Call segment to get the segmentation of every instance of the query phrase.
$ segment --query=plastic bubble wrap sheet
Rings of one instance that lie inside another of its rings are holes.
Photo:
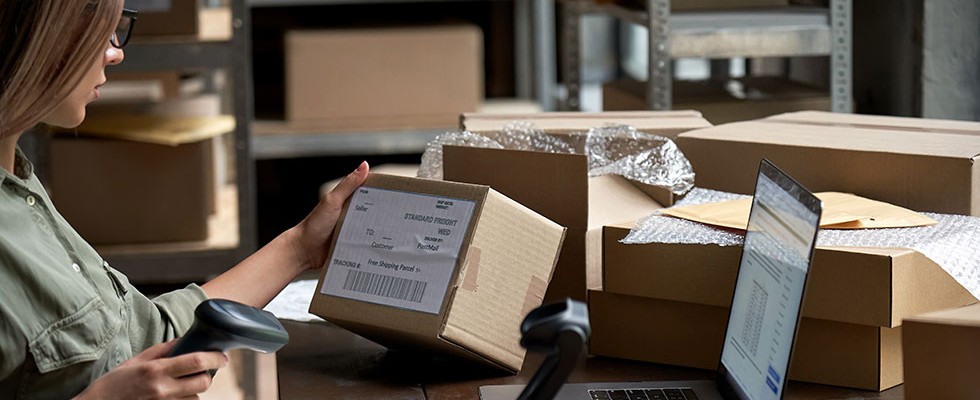
[[[980,217],[930,213],[922,213],[938,221],[936,225],[924,227],[853,230],[839,230],[823,229],[818,232],[817,246],[910,248],[924,254],[939,265],[974,296],[980,298],[980,258],[976,251],[980,246]],[[691,244],[714,244],[724,246],[737,246],[742,244],[743,234],[734,231],[720,229],[694,222],[655,213],[641,220],[621,242],[627,244],[664,243]],[[736,199],[746,196],[703,189],[695,188],[676,206],[699,204]]]
[[[423,155],[418,177],[442,179],[442,146],[451,145],[560,153],[585,154],[588,158],[590,176],[616,174],[643,183],[667,188],[676,194],[684,194],[693,187],[694,173],[690,164],[673,141],[663,137],[636,131],[633,127],[618,125],[594,128],[586,132],[563,135],[549,135],[535,128],[533,124],[518,121],[508,124],[502,131],[486,134],[479,134],[468,132],[451,132],[439,136],[429,144]]]

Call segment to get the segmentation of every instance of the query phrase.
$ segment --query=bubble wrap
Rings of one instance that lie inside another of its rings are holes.
[[[587,132],[573,133],[566,135],[549,135],[527,122],[516,121],[510,123],[501,131],[483,135],[470,132],[451,132],[439,136],[429,144],[423,155],[418,177],[442,179],[442,145],[452,145],[561,153],[585,154],[588,158],[590,176],[616,174],[643,183],[667,188],[676,194],[684,194],[693,187],[694,173],[690,163],[671,140],[660,136],[639,132],[633,127],[618,125],[593,128]]]
[[[938,221],[936,225],[924,227],[853,230],[822,229],[818,232],[817,246],[909,248],[920,252],[939,265],[974,296],[980,298],[980,257],[976,256],[975,249],[980,248],[980,218],[969,216],[928,213],[923,214]],[[641,219],[621,243],[628,244],[663,243],[692,244],[715,244],[723,246],[741,246],[743,236],[741,232],[717,228],[694,222],[658,214]],[[700,204],[735,199],[746,196],[695,188],[678,205]]]

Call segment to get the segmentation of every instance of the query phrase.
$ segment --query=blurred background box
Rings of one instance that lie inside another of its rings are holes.
[[[977,377],[980,372],[980,304],[965,307],[933,312],[905,319],[905,329],[903,340],[903,350],[906,382],[905,387],[905,398],[911,400],[926,400],[971,399],[980,398],[980,387],[977,383]]]
[[[734,0],[730,1],[726,0],[674,0],[669,3],[671,7],[671,11],[685,11],[708,10],[733,9],[759,7],[774,7],[785,6],[789,4],[789,0]],[[613,3],[631,7],[646,8],[646,0],[597,0],[596,3]]]
[[[215,139],[235,128],[232,117],[172,118],[140,116],[122,116],[114,118],[90,118],[75,131],[55,135],[51,142],[50,180],[53,200],[61,213],[80,234],[93,244],[125,244],[205,240],[208,234],[208,217],[214,209],[215,196]]]
[[[459,114],[475,111],[483,99],[483,36],[478,26],[465,24],[407,27],[303,30],[288,31],[285,36],[286,75],[285,114],[288,125],[330,131],[443,128],[452,129],[457,125]]]
[[[777,77],[745,77],[724,82],[678,80],[673,82],[673,108],[678,109],[688,109],[700,111],[705,119],[716,125],[738,121],[757,119],[780,113],[811,110],[831,111],[831,100],[827,90]],[[646,97],[646,83],[629,80],[620,80],[604,84],[602,88],[603,111],[642,110],[647,108]]]
[[[202,7],[201,0],[125,0],[125,7],[139,11],[138,19],[134,28],[134,38],[157,36],[197,36],[203,38],[231,38],[231,13],[229,7]]]

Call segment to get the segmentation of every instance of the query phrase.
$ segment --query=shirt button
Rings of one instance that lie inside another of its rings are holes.
[[[80,267],[77,263],[73,263],[71,267],[76,272],[80,272]]]
[[[29,195],[26,197],[26,201],[29,206],[34,206],[36,203],[36,199],[33,195]]]

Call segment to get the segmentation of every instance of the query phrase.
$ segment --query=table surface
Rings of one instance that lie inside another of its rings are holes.
[[[304,399],[479,399],[478,388],[484,385],[511,384],[524,384],[536,370],[542,358],[535,354],[529,353],[521,373],[514,375],[423,355],[392,351],[335,326],[324,323],[306,323],[282,321],[290,335],[290,342],[277,353],[277,363],[280,398],[289,400]],[[710,371],[599,357],[587,357],[570,377],[569,382],[581,382],[713,379]],[[882,392],[876,392],[797,382],[790,382],[785,398],[789,400],[820,399],[904,399],[904,392],[901,386]]]

